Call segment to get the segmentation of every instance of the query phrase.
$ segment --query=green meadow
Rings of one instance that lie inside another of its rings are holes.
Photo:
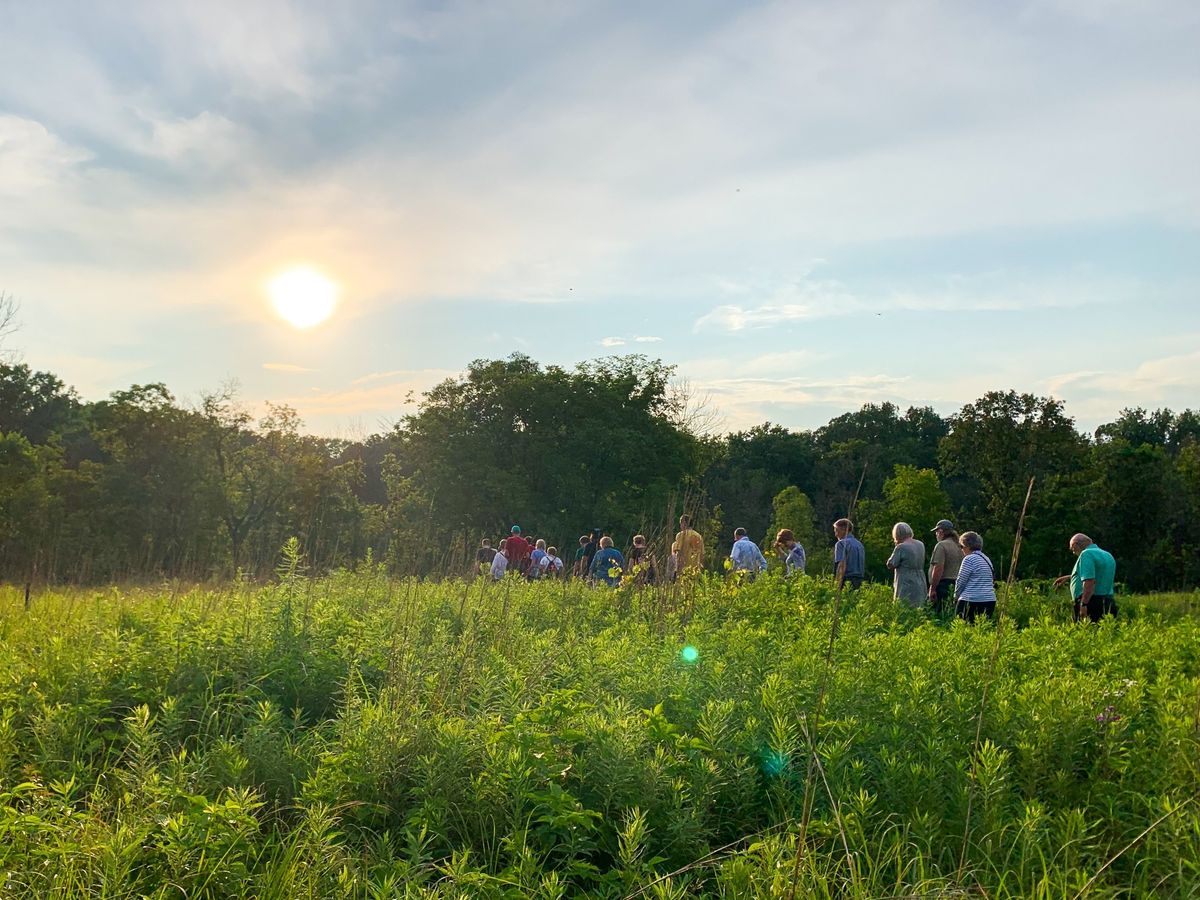
[[[882,585],[837,599],[829,580],[766,577],[750,585],[713,577],[685,586],[602,590],[577,584],[395,580],[371,565],[310,579],[294,557],[271,583],[197,587],[174,584],[36,592],[28,610],[18,590],[0,590],[0,895],[6,898],[765,897],[1200,897],[1200,606],[1195,595],[1123,596],[1120,619],[1095,626],[1070,625],[1063,593],[1021,584],[1004,600],[1001,627],[940,621],[897,605]]]

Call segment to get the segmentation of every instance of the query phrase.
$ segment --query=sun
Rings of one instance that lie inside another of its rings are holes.
[[[268,284],[268,291],[273,307],[279,316],[298,329],[307,329],[322,323],[332,315],[337,302],[338,286],[333,281],[314,269],[304,267],[290,269],[274,277]]]

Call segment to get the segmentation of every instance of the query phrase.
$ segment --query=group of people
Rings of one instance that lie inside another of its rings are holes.
[[[523,537],[520,526],[513,525],[509,536],[493,549],[489,539],[484,539],[475,559],[479,572],[499,581],[511,572],[531,580],[570,575],[613,587],[627,577],[641,584],[656,583],[661,573],[668,582],[700,571],[704,566],[705,542],[684,514],[662,573],[644,535],[635,535],[628,551],[623,554],[601,528],[581,536],[570,571],[557,549],[541,539]],[[926,549],[907,522],[898,522],[892,527],[893,550],[885,565],[893,572],[893,597],[915,608],[927,605],[937,614],[948,612],[952,598],[956,614],[972,624],[979,616],[993,618],[996,605],[996,568],[984,551],[982,537],[975,531],[957,532],[952,522],[943,518],[931,529],[936,541],[926,566]],[[1071,573],[1055,579],[1055,588],[1070,585],[1076,622],[1086,617],[1094,623],[1117,612],[1114,598],[1115,558],[1082,533],[1071,537],[1068,547],[1077,558]],[[837,588],[859,589],[866,575],[866,549],[854,533],[853,521],[845,517],[834,522],[833,574]],[[752,579],[768,569],[768,560],[742,527],[735,529],[727,567]],[[789,528],[778,531],[773,545],[789,575],[806,573],[806,551]]]
[[[893,592],[896,599],[916,608],[928,604],[935,613],[944,613],[953,595],[956,614],[973,624],[978,616],[993,617],[996,605],[996,572],[992,560],[984,553],[982,536],[973,531],[958,533],[950,520],[942,519],[931,530],[937,540],[926,567],[926,545],[915,537],[912,527],[904,522],[895,523],[892,530],[894,548],[885,565],[893,572]],[[1069,585],[1074,604],[1073,615],[1076,622],[1085,618],[1098,623],[1104,616],[1117,614],[1114,593],[1116,563],[1114,557],[1084,534],[1078,532],[1069,540],[1069,549],[1077,557],[1072,572],[1054,580],[1055,589]],[[865,571],[865,548],[853,534],[853,525],[847,518],[835,522],[835,575],[839,587],[847,583],[850,589],[860,587]]]

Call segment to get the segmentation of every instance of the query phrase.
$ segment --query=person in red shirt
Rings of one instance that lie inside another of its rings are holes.
[[[521,535],[521,527],[513,524],[507,543],[507,554],[509,562],[509,568],[524,575],[527,573],[532,546]]]

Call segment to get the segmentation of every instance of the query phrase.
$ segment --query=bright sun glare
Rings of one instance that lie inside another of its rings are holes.
[[[310,328],[328,319],[333,312],[337,300],[338,286],[324,275],[310,268],[295,268],[282,273],[273,278],[268,285],[268,292],[276,312],[294,327],[302,329]]]

